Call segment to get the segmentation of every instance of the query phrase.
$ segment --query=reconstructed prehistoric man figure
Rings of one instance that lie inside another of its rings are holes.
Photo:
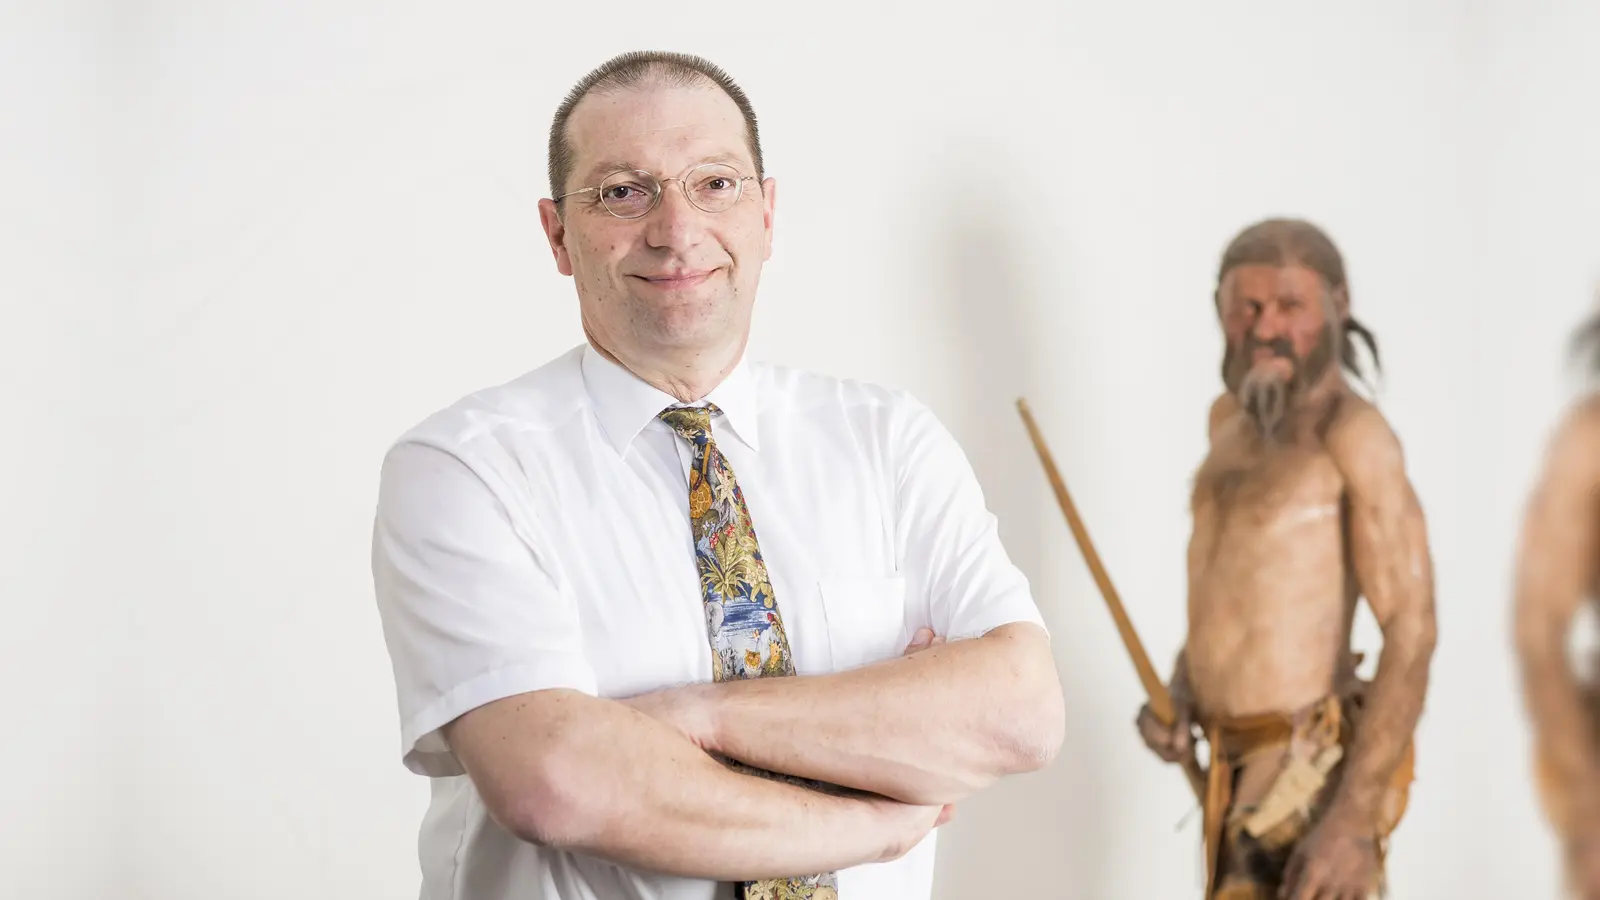
[[[1209,743],[1211,763],[1203,802],[1209,900],[1361,900],[1382,892],[1386,842],[1405,810],[1412,774],[1412,736],[1423,707],[1435,637],[1432,564],[1423,512],[1409,481],[1399,440],[1379,410],[1355,391],[1350,377],[1362,375],[1352,338],[1362,338],[1378,363],[1373,335],[1350,316],[1350,295],[1341,254],[1326,234],[1304,221],[1275,219],[1252,224],[1231,242],[1221,260],[1214,302],[1227,343],[1221,371],[1226,390],[1211,404],[1208,454],[1194,477],[1188,568],[1188,634],[1171,682],[1177,721],[1165,726],[1145,707],[1138,718],[1142,738],[1163,760],[1178,761],[1193,752],[1196,726]],[[1359,679],[1350,636],[1357,603],[1364,596],[1383,634],[1382,651],[1372,680]]]

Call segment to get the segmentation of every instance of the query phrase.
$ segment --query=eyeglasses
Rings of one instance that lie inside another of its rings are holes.
[[[622,219],[635,219],[645,216],[659,205],[665,184],[649,173],[639,170],[622,170],[609,175],[597,186],[578,189],[554,198],[558,203],[567,197],[590,192],[598,193],[600,202],[612,216]],[[755,180],[754,176],[740,176],[738,170],[728,164],[710,163],[694,167],[682,176],[664,180],[678,182],[688,202],[700,210],[710,213],[718,213],[729,209],[741,198],[743,183],[748,180]]]

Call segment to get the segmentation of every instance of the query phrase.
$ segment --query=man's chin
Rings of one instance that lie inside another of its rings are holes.
[[[662,349],[690,350],[715,347],[727,343],[734,338],[734,325],[722,311],[699,305],[676,310],[660,311],[666,314],[641,322],[640,338]]]

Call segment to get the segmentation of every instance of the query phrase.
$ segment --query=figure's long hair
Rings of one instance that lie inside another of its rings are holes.
[[[1334,243],[1321,229],[1304,220],[1275,218],[1253,224],[1238,234],[1230,243],[1223,254],[1217,276],[1218,291],[1228,271],[1242,265],[1269,265],[1279,267],[1298,264],[1317,272],[1323,279],[1330,293],[1343,292],[1349,297],[1349,287],[1342,256]],[[1370,388],[1371,384],[1356,350],[1354,338],[1365,344],[1371,356],[1375,372],[1381,375],[1382,369],[1377,340],[1372,331],[1348,314],[1338,334],[1340,360],[1343,367]]]
[[[1574,362],[1580,365],[1585,375],[1589,377],[1600,377],[1600,311],[1598,311],[1577,329],[1572,338],[1569,349]]]

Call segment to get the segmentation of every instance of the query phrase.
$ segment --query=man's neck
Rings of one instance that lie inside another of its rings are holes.
[[[1341,371],[1335,363],[1300,399],[1290,416],[1291,440],[1302,447],[1320,444],[1327,424],[1336,408],[1350,393],[1350,388]]]
[[[695,403],[709,394],[738,366],[744,351],[745,341],[741,340],[727,347],[705,351],[688,360],[638,358],[625,360],[614,353],[592,335],[588,335],[589,344],[603,357],[626,369],[645,382],[685,404]]]

